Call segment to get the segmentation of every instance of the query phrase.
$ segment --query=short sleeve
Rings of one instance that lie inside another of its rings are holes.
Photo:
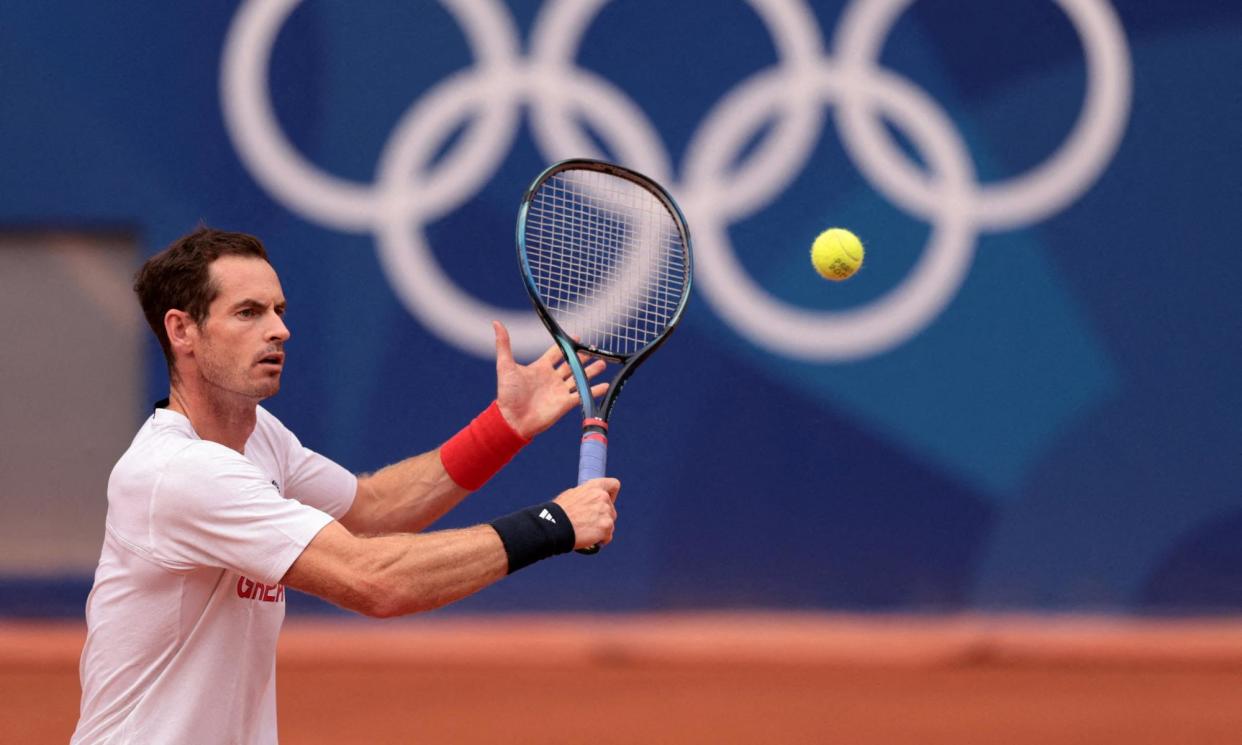
[[[342,466],[314,451],[303,446],[296,436],[277,419],[265,410],[260,408],[265,433],[272,448],[279,451],[285,472],[284,494],[316,508],[338,519],[344,516],[353,504],[357,489],[357,477]]]
[[[357,476],[333,461],[303,446],[299,443],[289,456],[289,469],[286,492],[289,496],[314,507],[338,519],[344,516],[353,504],[357,489]]]
[[[284,498],[256,466],[239,454],[214,443],[201,442],[182,451],[168,463],[152,496],[150,527],[153,558],[168,569],[186,571],[203,566],[226,568],[267,584],[277,584],[310,541],[333,519],[329,514],[293,499]]]

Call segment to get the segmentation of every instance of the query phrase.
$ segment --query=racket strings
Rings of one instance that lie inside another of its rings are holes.
[[[541,185],[532,199],[526,217],[525,242],[528,267],[541,301],[561,328],[587,346],[621,357],[632,355],[661,336],[675,315],[686,287],[686,248],[681,230],[663,202],[646,189],[626,179],[598,171],[573,170],[556,173]]]

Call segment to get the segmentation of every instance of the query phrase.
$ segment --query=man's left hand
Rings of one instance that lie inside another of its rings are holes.
[[[580,401],[573,376],[559,346],[554,344],[542,355],[529,365],[518,365],[513,358],[508,330],[498,321],[493,321],[496,339],[497,399],[501,413],[507,422],[523,437],[529,439],[547,429],[569,411],[577,406]],[[606,362],[597,359],[583,369],[590,381],[606,369]],[[592,397],[599,397],[608,389],[608,382],[592,385],[591,392]],[[579,360],[585,364],[588,356],[579,352]]]

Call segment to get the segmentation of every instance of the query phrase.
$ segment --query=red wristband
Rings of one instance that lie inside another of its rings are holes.
[[[442,446],[440,450],[440,458],[443,466],[450,477],[460,487],[473,491],[481,487],[520,451],[530,440],[524,438],[510,426],[501,413],[497,402],[493,402],[488,408]]]

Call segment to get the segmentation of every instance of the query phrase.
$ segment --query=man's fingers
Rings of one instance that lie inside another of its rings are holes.
[[[563,364],[564,356],[563,352],[558,344],[554,344],[546,350],[534,364],[539,364],[557,367],[558,363]]]
[[[493,328],[496,340],[496,349],[497,367],[500,368],[515,365],[512,353],[510,338],[507,330],[501,322],[493,320]]]
[[[594,486],[605,490],[608,494],[611,500],[615,501],[617,497],[620,487],[620,480],[610,477],[602,477],[587,481],[585,485]]]
[[[603,360],[597,360],[585,368],[584,369],[584,373],[588,379],[595,377],[604,371],[608,364]]]
[[[612,539],[617,515],[615,500],[621,484],[617,478],[603,477],[590,480],[576,487],[567,490],[556,498],[569,516],[574,526],[578,548],[583,548],[596,544],[606,544]]]
[[[607,369],[607,361],[600,359],[595,359],[595,361],[583,368],[585,374],[588,379],[596,376]],[[554,370],[564,379],[568,379],[572,377],[572,370],[568,364],[562,360],[555,365]],[[583,353],[579,353],[580,360],[584,365],[591,357]]]
[[[577,387],[571,379],[567,388],[568,400],[568,405],[572,407],[579,399],[579,395]],[[590,394],[593,399],[598,399],[606,393],[610,384],[606,382],[594,385],[590,389]]]

